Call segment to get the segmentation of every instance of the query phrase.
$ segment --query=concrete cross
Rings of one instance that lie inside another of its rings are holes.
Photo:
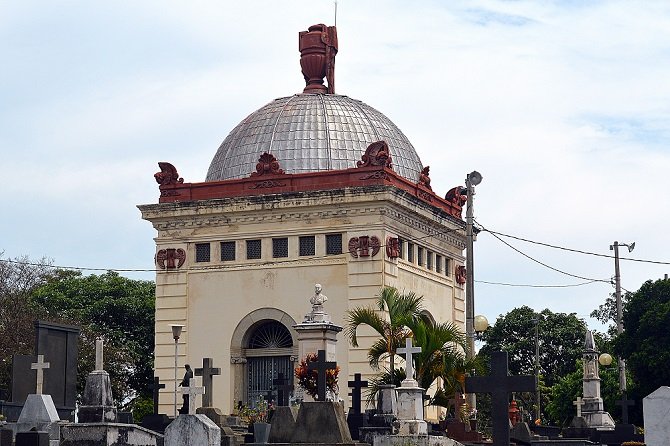
[[[203,407],[213,407],[213,376],[221,374],[221,369],[212,367],[213,365],[213,358],[203,358],[203,368],[195,368],[195,376],[202,376],[202,382],[205,389],[205,393],[203,396]]]
[[[582,415],[582,406],[584,403],[581,397],[577,397],[576,402],[575,400],[572,404],[576,406],[577,408],[577,417],[581,417]]]
[[[149,388],[153,393],[153,404],[154,414],[158,414],[159,400],[159,393],[160,389],[165,388],[166,384],[160,383],[160,377],[154,377],[153,385],[152,383]]]
[[[368,387],[368,381],[361,381],[361,373],[355,373],[353,381],[348,381],[348,387],[352,388],[352,392],[350,394],[352,397],[352,407],[350,413],[359,414],[361,413],[361,406],[362,388]]]
[[[412,347],[412,338],[405,338],[405,348],[399,348],[395,350],[399,354],[405,354],[405,358],[406,366],[405,368],[406,372],[406,379],[409,380],[414,379],[414,371],[412,353],[419,353],[422,351],[421,347]]]
[[[327,370],[337,368],[336,362],[326,362],[326,354],[325,350],[319,350],[317,354],[317,362],[308,364],[308,370],[317,370],[318,373],[317,378],[317,393],[318,401],[325,401],[327,382]]]
[[[37,362],[31,364],[31,369],[36,370],[37,377],[36,382],[36,394],[42,394],[43,390],[44,375],[43,377],[44,369],[50,368],[50,362],[44,362],[44,355],[37,355]]]
[[[189,387],[182,387],[182,393],[188,395],[188,414],[196,414],[196,399],[197,395],[205,395],[205,387],[197,387],[196,384],[195,378],[191,378],[189,381]]]
[[[283,373],[278,373],[278,377],[272,381],[273,385],[276,387],[278,395],[277,402],[278,406],[288,406],[289,395],[291,390],[293,389],[293,384],[289,380],[285,378]]]
[[[536,388],[536,376],[509,376],[507,352],[491,352],[491,361],[490,366],[491,374],[487,377],[466,377],[465,386],[466,393],[491,393],[492,399],[492,408],[491,413],[493,428],[493,446],[509,446],[510,440],[508,403],[510,392],[534,392]]]
[[[95,370],[104,370],[103,352],[104,344],[103,338],[98,337],[95,342]]]
[[[615,401],[615,404],[621,406],[622,414],[622,423],[624,424],[628,424],[628,406],[634,406],[636,401],[632,400],[628,400],[627,397],[626,393],[622,393],[622,399],[620,400]]]

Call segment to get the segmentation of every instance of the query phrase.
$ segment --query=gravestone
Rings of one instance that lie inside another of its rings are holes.
[[[197,405],[196,396],[205,394],[205,388],[196,386],[195,378],[191,378],[189,381],[189,386],[182,388],[182,393],[188,396],[188,401],[189,401],[187,414],[196,414],[196,409]]]
[[[159,406],[159,395],[160,389],[165,388],[165,384],[160,383],[160,377],[154,377],[154,382],[148,387],[152,390],[153,396],[153,413],[143,417],[141,421],[141,426],[148,429],[162,434],[167,426],[171,421],[169,417],[165,414],[158,414]]]
[[[81,405],[78,411],[78,420],[82,423],[105,422],[115,422],[117,419],[117,410],[114,404],[109,374],[104,370],[104,366],[102,361],[103,355],[103,343],[101,339],[96,339],[96,369],[89,373],[86,379],[86,383]]]
[[[166,429],[164,439],[164,446],[221,446],[221,430],[214,422],[204,415],[198,414],[180,414]]]
[[[269,439],[269,443],[289,443],[295,429],[296,422],[298,415],[298,407],[280,406],[275,409],[275,410],[270,421],[271,425],[271,429]]]
[[[317,361],[313,362],[308,365],[308,370],[317,370],[317,395],[318,401],[324,402],[326,400],[327,380],[327,370],[332,369],[336,369],[337,365],[335,361],[326,361],[326,350],[319,350],[317,354]]]
[[[513,392],[532,392],[536,390],[536,376],[509,376],[508,361],[508,352],[492,352],[490,366],[491,374],[486,377],[466,377],[465,388],[467,393],[490,393],[492,401],[491,413],[493,428],[493,446],[509,446],[510,436],[508,412],[509,394]]]
[[[78,351],[78,338],[80,330],[78,327],[42,321],[35,321],[36,337],[35,355],[42,355],[49,359],[50,366],[49,373],[44,375],[43,392],[51,396],[56,407],[74,409],[76,402],[76,386]],[[24,355],[16,355],[12,368],[12,402],[23,403],[29,394],[36,393],[36,371],[30,367],[34,357],[27,356],[27,361]]]
[[[666,386],[662,386],[643,399],[643,413],[645,433],[645,442],[647,446],[666,446],[670,444],[670,387]]]
[[[290,393],[293,389],[293,385],[290,379],[285,378],[283,373],[279,372],[276,379],[273,379],[272,383],[275,387],[277,391],[277,406],[288,406]]]
[[[203,368],[195,368],[195,376],[202,376],[202,381],[204,389],[204,393],[202,399],[202,407],[213,407],[213,376],[220,375],[222,369],[213,367],[213,358],[203,358]]]
[[[353,444],[346,422],[343,407],[340,403],[329,401],[318,401],[314,402],[303,402],[300,407],[293,434],[289,443],[300,443]]]
[[[408,337],[405,341],[405,348],[397,348],[396,353],[406,355],[405,362],[406,378],[401,382],[401,386],[396,389],[398,396],[398,409],[399,435],[427,435],[427,424],[424,419],[423,408],[423,401],[424,389],[419,387],[418,383],[414,378],[413,353],[419,353],[422,351],[421,347],[412,347],[412,339]]]
[[[622,424],[628,424],[628,407],[630,406],[634,406],[636,401],[627,399],[627,396],[625,392],[622,395],[622,399],[620,400],[615,401],[615,404],[621,406],[622,416]]]
[[[52,399],[50,395],[38,394],[30,394],[27,398],[24,404],[20,415],[16,424],[16,430],[17,434],[32,431],[38,431],[46,433],[48,441],[52,442],[51,446],[58,446],[60,439],[60,427],[59,423],[60,419]]]
[[[15,441],[15,446],[50,446],[49,432],[39,431],[28,431],[26,432],[21,432],[17,433]]]
[[[368,425],[367,421],[368,417],[366,413],[361,413],[362,401],[362,388],[368,388],[368,381],[361,380],[361,373],[354,373],[354,381],[348,381],[348,387],[352,389],[351,393],[350,393],[352,405],[347,415],[347,423],[352,439],[359,440],[359,429]]]

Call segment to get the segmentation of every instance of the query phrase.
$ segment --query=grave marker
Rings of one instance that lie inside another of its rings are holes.
[[[182,388],[182,393],[188,395],[188,410],[187,414],[191,414],[195,415],[196,411],[196,399],[197,395],[205,395],[205,387],[197,387],[196,384],[195,378],[191,378],[189,381],[189,386]]]
[[[277,402],[277,406],[289,406],[289,394],[293,388],[293,384],[286,378],[285,378],[283,373],[278,373],[278,377],[272,381],[273,384],[277,390],[278,395]]]
[[[326,350],[318,350],[316,363],[310,363],[308,366],[308,370],[317,370],[317,396],[319,401],[325,401],[327,382],[326,384],[327,376],[326,371],[330,369],[335,369],[337,366],[335,361],[327,362],[326,359]]]
[[[213,365],[213,358],[203,358],[203,368],[195,368],[195,376],[202,376],[202,380],[205,391],[203,398],[203,407],[212,407],[213,403],[212,399],[213,397],[213,376],[221,374],[221,369],[212,367]]]
[[[410,380],[414,379],[414,371],[412,353],[419,353],[422,351],[421,347],[412,347],[412,338],[405,338],[405,348],[399,348],[395,350],[399,354],[405,354],[405,359],[406,365],[405,369],[406,371],[406,379]]]
[[[536,376],[509,376],[507,352],[500,352],[491,353],[491,374],[486,377],[466,377],[465,386],[467,393],[491,393],[492,400],[493,446],[508,446],[510,441],[508,410],[509,394],[513,392],[533,392],[536,388]]]
[[[104,370],[104,363],[103,356],[104,342],[102,338],[98,337],[95,342],[95,370]]]
[[[622,399],[620,400],[615,401],[616,406],[617,405],[622,406],[621,410],[622,412],[622,423],[624,424],[628,424],[628,406],[632,406],[636,405],[634,400],[629,400],[628,401],[627,396],[624,392],[622,395]]]
[[[354,373],[354,381],[348,381],[348,387],[353,388],[350,394],[352,397],[352,407],[350,413],[359,414],[361,413],[361,406],[362,388],[368,388],[368,381],[361,381],[361,373]]]
[[[573,405],[577,406],[577,417],[581,417],[582,415],[582,407],[584,403],[581,397],[577,397],[576,401],[573,402]]]
[[[155,415],[158,414],[159,402],[159,391],[167,386],[163,383],[160,383],[160,377],[154,377],[153,383],[149,387],[153,394],[153,412]]]
[[[50,368],[50,362],[44,362],[44,355],[37,355],[37,362],[31,364],[31,369],[36,370],[37,379],[36,380],[36,394],[40,395],[43,391],[44,377],[43,372],[44,374],[44,369]]]

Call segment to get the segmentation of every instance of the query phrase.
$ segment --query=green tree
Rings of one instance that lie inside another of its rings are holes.
[[[153,381],[154,316],[155,306],[155,286],[153,282],[128,279],[113,272],[97,275],[84,276],[78,271],[57,270],[45,283],[35,288],[31,294],[31,301],[34,307],[39,307],[45,318],[81,326],[79,377],[78,382],[83,387],[87,373],[93,369],[95,337],[101,336],[105,341],[105,366],[111,377],[115,399],[125,404],[135,397],[142,395],[146,396],[152,394],[148,388]]]
[[[377,308],[367,307],[360,307],[347,311],[345,318],[346,325],[345,332],[352,346],[358,347],[357,328],[362,325],[367,325],[376,331],[382,338],[373,344],[368,352],[368,357],[371,367],[379,369],[379,362],[387,358],[389,359],[391,376],[394,372],[396,349],[404,343],[404,339],[409,336],[408,326],[415,320],[419,318],[422,310],[422,298],[413,292],[401,293],[394,287],[384,287],[376,297]]]
[[[0,388],[10,389],[12,354],[32,354],[34,350],[34,342],[35,338],[33,322],[41,316],[39,308],[35,308],[30,305],[29,296],[35,288],[47,282],[54,272],[48,260],[44,259],[33,261],[25,257],[3,259],[0,251]]]
[[[623,357],[633,378],[633,382],[629,389],[629,395],[638,403],[632,408],[633,422],[641,422],[641,402],[643,398],[661,386],[670,384],[670,329],[670,279],[653,281],[646,281],[639,290],[633,293],[627,293],[627,302],[623,310],[623,318],[624,332],[614,340],[615,352]]]
[[[581,358],[586,331],[586,324],[574,314],[556,313],[546,309],[537,314],[531,307],[523,306],[513,310],[497,319],[494,325],[484,332],[482,336],[485,344],[478,354],[487,359],[493,351],[508,351],[510,373],[514,375],[534,375],[535,359],[535,320],[539,319],[538,325],[540,362],[540,372],[543,376],[547,385],[551,386],[561,377],[573,371],[575,361]]]

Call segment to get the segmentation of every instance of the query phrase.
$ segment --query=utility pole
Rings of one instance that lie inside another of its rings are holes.
[[[539,352],[539,314],[535,321],[535,366],[536,388],[536,420],[541,420],[541,410],[540,406],[541,402],[540,396],[539,373],[540,369]]]
[[[619,335],[623,332],[622,315],[622,303],[620,277],[619,254],[619,246],[626,246],[631,253],[635,246],[634,242],[630,244],[621,244],[617,241],[614,241],[613,245],[610,246],[610,250],[614,250],[615,258],[615,292],[617,316],[617,334]],[[619,374],[619,386],[623,396],[623,399],[626,399],[627,386],[625,373],[626,373],[625,361],[620,355],[617,359]]]

